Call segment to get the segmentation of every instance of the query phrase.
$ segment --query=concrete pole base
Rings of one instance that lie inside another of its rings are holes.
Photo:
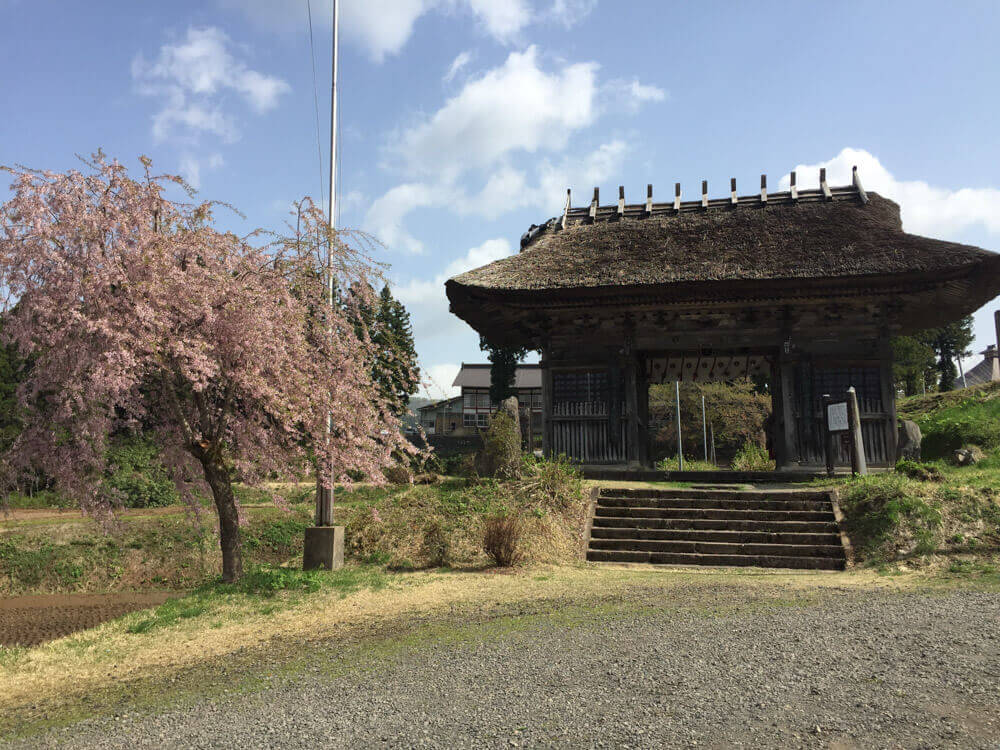
[[[345,534],[343,526],[319,526],[305,528],[303,570],[314,570],[318,569],[333,570],[343,567],[344,563],[344,544]]]

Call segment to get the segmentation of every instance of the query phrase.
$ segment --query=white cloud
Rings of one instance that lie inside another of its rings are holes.
[[[341,18],[345,35],[359,41],[374,61],[380,62],[388,55],[398,54],[412,34],[416,20],[438,4],[433,0],[350,0],[342,4]]]
[[[372,204],[363,221],[364,229],[379,239],[389,250],[420,254],[425,250],[423,243],[405,229],[404,220],[409,213],[420,208],[446,208],[461,216],[475,216],[493,220],[511,211],[527,207],[535,208],[542,219],[561,212],[564,206],[566,189],[575,187],[586,191],[620,173],[628,148],[624,141],[614,139],[588,154],[567,156],[554,163],[545,158],[535,166],[533,176],[509,165],[501,166],[491,174],[478,193],[470,195],[456,185],[415,182],[396,185]]]
[[[543,71],[539,64],[537,48],[533,46],[522,52],[513,52],[504,64],[467,83],[462,90],[428,119],[403,133],[393,149],[411,172],[441,175],[448,181],[470,168],[487,167],[512,151],[536,152],[541,149],[562,149],[572,133],[591,124],[598,113],[595,103],[597,65],[593,63],[570,64],[551,72]]]
[[[444,83],[450,83],[455,77],[462,70],[472,61],[472,54],[468,51],[463,51],[453,60],[443,78]]]
[[[439,337],[450,338],[470,331],[465,323],[450,314],[448,302],[444,289],[445,282],[450,278],[465,271],[485,265],[513,253],[513,248],[508,240],[501,238],[488,240],[482,244],[472,248],[464,255],[451,261],[439,274],[430,279],[411,279],[407,284],[393,285],[393,293],[411,312],[414,334],[423,347]]]
[[[546,15],[567,28],[571,27],[585,18],[597,6],[597,0],[554,0]]]
[[[461,368],[460,364],[450,363],[441,363],[425,368],[422,372],[422,379],[420,395],[429,398],[438,399],[451,398],[460,394],[461,388],[451,385]]]
[[[363,224],[364,229],[376,237],[391,250],[400,250],[418,255],[424,251],[424,244],[408,233],[403,227],[403,219],[413,210],[434,205],[440,200],[440,196],[432,186],[422,183],[405,183],[394,187],[373,202],[366,214]]]
[[[201,185],[201,176],[202,168],[211,169],[218,169],[224,165],[224,160],[221,154],[213,153],[203,162],[196,157],[190,154],[186,154],[181,157],[179,167],[180,172],[190,186],[195,189],[199,189]]]
[[[527,0],[467,0],[469,6],[490,35],[502,41],[511,39],[532,21],[533,11]]]
[[[153,118],[153,136],[158,140],[163,140],[178,131],[184,134],[209,132],[231,142],[239,136],[232,118],[223,112],[217,98],[227,92],[236,93],[254,112],[263,113],[276,107],[280,96],[291,89],[282,79],[250,69],[231,52],[232,42],[222,31],[213,27],[189,28],[183,40],[173,44],[163,44],[154,60],[148,61],[140,54],[132,62],[131,71],[138,93],[160,99],[165,103]]]
[[[826,167],[828,185],[850,184],[852,179],[852,167],[856,165],[864,188],[899,202],[904,229],[911,233],[945,238],[977,225],[992,233],[1000,233],[1000,190],[989,188],[964,188],[956,190],[934,187],[925,182],[900,180],[893,176],[874,155],[862,149],[844,148],[836,157],[824,162],[796,167],[799,188],[818,187],[818,172],[821,167]],[[789,179],[786,175],[781,181],[782,189],[788,189]]]
[[[343,37],[360,45],[374,62],[382,62],[385,58],[399,53],[413,34],[417,21],[431,11],[453,12],[460,9],[471,13],[486,33],[501,43],[512,42],[530,23],[554,19],[568,27],[584,16],[594,7],[596,0],[555,0],[547,11],[539,11],[531,0],[341,0],[341,20]],[[276,0],[215,0],[219,5],[241,11],[253,22],[264,29],[294,32],[306,29],[307,11],[306,2],[280,2]],[[327,31],[332,21],[331,6],[329,2],[314,2],[312,9],[314,26]]]

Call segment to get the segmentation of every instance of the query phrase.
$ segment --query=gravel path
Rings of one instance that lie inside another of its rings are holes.
[[[756,608],[724,616],[660,611],[610,615],[572,628],[545,623],[527,630],[450,647],[432,646],[372,670],[333,680],[301,677],[250,697],[231,698],[157,716],[130,716],[81,724],[33,741],[25,746],[222,748],[395,747],[679,747],[702,746],[867,748],[872,747],[1000,747],[1000,594],[967,592],[931,595],[843,592],[810,606]]]

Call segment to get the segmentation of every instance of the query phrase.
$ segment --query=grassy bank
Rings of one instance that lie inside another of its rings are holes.
[[[584,484],[567,466],[549,462],[527,466],[523,479],[504,482],[442,478],[437,483],[421,485],[360,486],[336,492],[335,522],[346,526],[348,562],[406,571],[443,563],[458,567],[483,567],[489,562],[482,548],[484,522],[501,513],[522,518],[521,550],[527,563],[565,563],[579,557],[586,500]],[[0,520],[0,594],[134,591],[146,589],[188,590],[213,582],[221,568],[216,518],[210,507],[196,515],[178,506],[123,513],[108,530],[74,512],[21,511]],[[303,534],[313,515],[311,487],[282,488],[286,495],[299,500],[282,509],[270,505],[267,491],[240,488],[247,521],[243,529],[244,559],[249,570],[259,566],[298,566],[301,561]]]
[[[920,427],[922,435],[922,454],[925,459],[947,459],[954,450],[970,445],[975,445],[988,452],[1000,450],[1000,383],[990,383],[966,389],[931,394],[900,400],[897,409],[900,418],[913,420]]]

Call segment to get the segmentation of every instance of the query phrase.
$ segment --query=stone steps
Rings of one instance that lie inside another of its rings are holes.
[[[591,561],[671,565],[742,566],[837,570],[845,568],[846,558],[832,501],[826,493],[813,491],[660,490],[601,489],[598,494],[591,525],[587,559]]]
[[[775,510],[676,507],[670,508],[642,507],[603,507],[599,505],[596,510],[595,517],[626,517],[664,519],[682,518],[687,519],[711,519],[777,521],[835,521],[832,509],[827,511]]]

